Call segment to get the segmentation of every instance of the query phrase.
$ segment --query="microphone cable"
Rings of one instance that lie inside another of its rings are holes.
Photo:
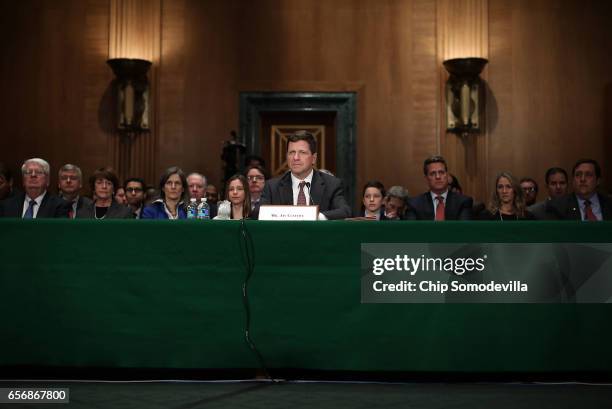
[[[248,293],[248,284],[254,270],[254,247],[252,238],[247,230],[244,217],[242,218],[240,223],[241,247],[246,266],[246,275],[242,287],[242,292],[243,304],[245,312],[245,341],[249,347],[256,356],[260,366],[260,369],[264,372],[264,376],[269,380],[273,380],[269,373],[267,366],[263,357],[257,348],[250,335],[251,314]]]

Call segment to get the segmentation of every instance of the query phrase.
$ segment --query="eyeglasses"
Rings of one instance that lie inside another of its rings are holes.
[[[247,177],[248,181],[259,181],[264,180],[264,177],[262,176],[256,175],[258,176],[249,176]]]
[[[125,189],[127,193],[128,192],[131,193],[135,193],[142,192],[143,190],[142,188],[130,187],[129,187]]]
[[[45,175],[45,171],[30,169],[23,172],[23,175],[28,176],[40,176]]]
[[[522,190],[526,193],[532,193],[536,191],[537,190],[533,187],[523,187]]]
[[[60,177],[60,180],[64,181],[68,181],[72,180],[76,181],[79,180],[79,177],[75,176],[72,176],[64,175]]]

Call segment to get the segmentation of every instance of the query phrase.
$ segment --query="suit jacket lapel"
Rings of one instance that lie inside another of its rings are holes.
[[[311,201],[309,204],[315,204],[320,206],[320,210],[327,210],[322,207],[323,203],[321,202],[323,195],[324,188],[325,184],[322,178],[316,170],[313,173],[312,183],[310,191],[310,195]]]
[[[426,213],[431,220],[435,220],[435,212],[431,195],[431,191],[430,193],[429,191],[425,193]]]
[[[43,217],[47,217],[49,212],[48,210],[49,196],[49,192],[47,191],[44,196],[41,202],[40,208],[38,209],[37,218]]]
[[[445,220],[450,220],[449,218],[449,214],[451,215],[455,212],[451,211],[453,210],[456,203],[455,196],[453,192],[449,190],[447,194],[445,205]]]
[[[5,210],[6,214],[9,214],[15,217],[17,217],[21,218],[22,216],[24,203],[26,199],[26,195],[25,193],[21,193],[17,199],[11,202],[11,204],[12,208],[8,211]]]
[[[603,221],[612,220],[612,203],[609,198],[602,194],[598,193],[598,197],[602,214]]]
[[[571,217],[572,218],[576,220],[582,220],[582,217],[579,205],[579,203],[575,194],[572,194],[568,205],[568,212]]]
[[[292,184],[291,179],[290,172],[287,172],[281,179],[279,182],[279,192],[281,204],[286,205],[293,205],[293,197]]]

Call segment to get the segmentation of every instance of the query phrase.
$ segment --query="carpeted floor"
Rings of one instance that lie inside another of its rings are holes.
[[[210,409],[221,408],[258,409],[289,408],[293,409],[310,408],[324,409],[349,408],[402,408],[455,409],[494,408],[498,409],[549,408],[553,409],[572,408],[612,408],[612,385],[560,384],[497,384],[475,383],[468,384],[416,383],[406,384],[362,383],[285,382],[278,383],[249,381],[245,382],[82,382],[15,382],[5,381],[0,383],[0,387],[66,387],[70,389],[70,404],[26,404],[22,403],[0,404],[3,409],[64,407],[72,409],[81,408],[183,409],[202,408]]]

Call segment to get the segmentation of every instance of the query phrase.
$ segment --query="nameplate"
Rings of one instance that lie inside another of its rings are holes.
[[[259,220],[278,221],[314,221],[318,220],[319,206],[302,206],[280,205],[261,205],[259,212]]]

